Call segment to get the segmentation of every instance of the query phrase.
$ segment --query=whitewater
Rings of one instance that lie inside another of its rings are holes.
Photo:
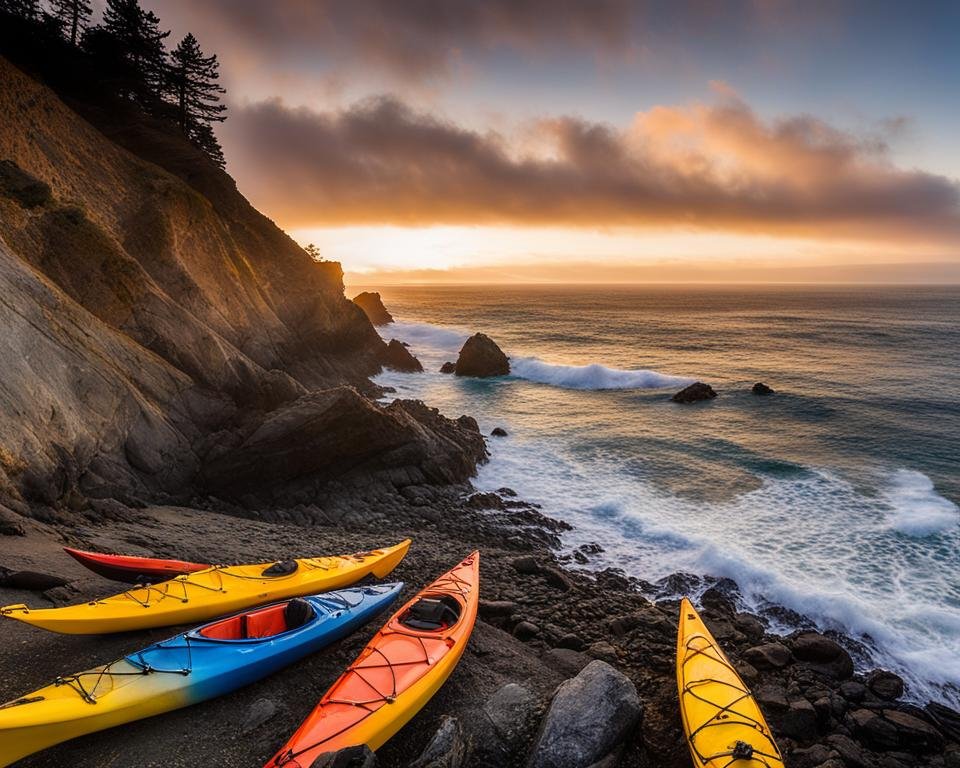
[[[384,337],[403,340],[425,365],[425,374],[382,373],[377,382],[397,389],[395,396],[421,398],[449,415],[472,414],[487,434],[495,425],[506,429],[509,437],[489,440],[491,456],[474,483],[483,491],[508,486],[574,527],[562,540],[567,553],[585,544],[599,544],[603,551],[590,557],[589,569],[615,567],[652,583],[678,572],[729,578],[737,583],[746,609],[771,617],[771,629],[788,632],[770,606],[786,606],[825,630],[838,630],[860,641],[863,652],[854,656],[864,670],[879,665],[902,674],[912,697],[960,704],[960,514],[950,482],[958,457],[951,435],[941,432],[957,414],[938,402],[913,404],[901,395],[899,377],[916,358],[874,368],[881,399],[864,392],[843,401],[827,390],[843,384],[854,353],[858,362],[880,359],[862,341],[881,346],[910,334],[904,323],[916,323],[916,306],[868,329],[852,328],[850,311],[831,305],[829,322],[798,322],[796,310],[788,324],[802,344],[755,336],[756,326],[741,323],[737,338],[705,355],[658,310],[663,345],[653,354],[647,339],[639,355],[610,344],[632,338],[634,301],[626,302],[621,329],[604,301],[602,322],[558,325],[494,313],[482,296],[441,294],[424,310],[423,293],[388,299],[388,307],[404,320],[380,329]],[[475,328],[498,340],[511,358],[511,376],[488,380],[466,380],[438,373]],[[734,344],[748,340],[767,355],[763,373],[779,391],[773,398],[754,398],[748,389],[755,376]],[[697,379],[709,382],[721,392],[715,403],[686,407],[669,403],[670,394]],[[853,336],[826,362],[825,337],[836,347],[844,334]],[[761,305],[765,325],[783,308]],[[417,322],[437,319],[441,304],[454,323]],[[483,324],[468,325],[473,312]]]

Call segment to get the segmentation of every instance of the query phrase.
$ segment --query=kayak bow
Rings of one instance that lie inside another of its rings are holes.
[[[154,583],[167,580],[176,576],[200,571],[212,567],[208,564],[191,563],[187,561],[107,554],[62,547],[65,552],[90,570],[110,580],[134,584]]]
[[[324,695],[317,706],[286,744],[267,764],[266,768],[309,768],[320,755],[351,746],[366,745],[373,750],[378,749],[417,713],[439,689],[454,670],[465,649],[476,620],[479,595],[479,552],[474,552],[456,567],[439,578],[404,605],[373,638],[357,659]]]
[[[689,601],[685,598],[681,601],[677,648],[677,677],[681,712],[684,730],[695,768],[784,768],[783,759],[757,703]]]
[[[407,540],[393,547],[345,556],[312,558],[256,565],[216,566],[154,585],[133,588],[117,595],[77,605],[46,609],[31,609],[24,605],[0,607],[0,615],[51,631],[67,634],[101,634],[199,622],[273,601],[346,587],[369,575],[382,578],[391,572],[406,554],[411,541]]]
[[[256,681],[350,634],[397,599],[402,583],[360,587],[290,600],[219,620],[155,644],[102,667],[59,678],[51,685],[0,706],[0,766],[6,766],[29,754],[73,738],[214,698]]]

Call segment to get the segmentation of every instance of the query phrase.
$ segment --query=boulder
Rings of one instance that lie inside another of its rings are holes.
[[[879,698],[886,700],[894,700],[900,698],[904,693],[904,682],[901,677],[891,672],[883,670],[876,670],[867,677],[866,684],[867,688]]]
[[[506,618],[512,615],[516,610],[517,606],[515,602],[503,600],[479,600],[479,616],[485,620],[495,618]]]
[[[541,632],[538,626],[528,621],[521,621],[514,627],[513,634],[514,637],[523,642],[530,640],[537,636]]]
[[[67,585],[70,580],[56,575],[26,570],[21,571],[10,571],[0,577],[0,586],[8,588],[42,592]]]
[[[508,436],[507,431],[501,427],[495,427],[491,432],[491,436],[498,437],[504,437]]]
[[[634,684],[624,675],[603,661],[593,660],[576,677],[566,681],[558,688],[545,717],[528,762],[528,768],[586,768],[604,759],[618,748],[639,723],[642,714],[641,703]]]
[[[460,351],[455,370],[456,376],[483,377],[490,377],[506,375],[510,373],[509,359],[491,338],[482,333],[477,333],[466,341]]]
[[[443,716],[436,732],[420,756],[409,764],[408,768],[460,768],[466,764],[469,751],[469,745],[460,722],[455,716]]]
[[[0,535],[11,536],[24,536],[25,532],[23,526],[23,518],[18,514],[0,503]]]
[[[816,711],[813,705],[805,699],[799,699],[790,703],[788,709],[779,716],[778,720],[780,733],[801,742],[809,742],[817,736],[817,725],[818,719]]]
[[[378,763],[375,755],[367,745],[347,747],[337,751],[322,754],[311,764],[310,768],[376,768]]]
[[[884,719],[895,727],[897,735],[897,745],[899,749],[913,753],[933,753],[941,751],[944,745],[944,738],[935,727],[920,718],[906,712],[895,710],[884,710],[883,715]]]
[[[456,362],[447,361],[442,364],[439,370],[440,373],[445,374],[454,374],[456,371]]]
[[[779,669],[785,667],[792,662],[793,658],[789,648],[779,643],[773,642],[750,648],[743,653],[743,658],[754,667],[760,670]]]
[[[534,730],[539,710],[539,701],[528,689],[515,683],[509,683],[496,691],[484,705],[481,718],[477,718],[473,725],[473,764],[494,766],[509,765],[512,758],[524,752]]]
[[[753,385],[751,391],[754,396],[766,396],[775,394],[775,390],[774,390],[762,382],[758,382]]]
[[[847,651],[833,640],[817,632],[803,632],[790,639],[790,646],[796,659],[823,675],[839,680],[849,679],[853,675],[854,667],[852,659]]]
[[[699,382],[695,382],[673,395],[671,399],[673,402],[687,404],[716,398],[717,394],[710,385]]]
[[[378,292],[363,292],[351,299],[355,304],[360,307],[374,326],[380,326],[393,323],[394,319],[385,307]]]
[[[386,347],[382,357],[383,364],[387,367],[400,372],[423,372],[423,366],[416,357],[410,353],[407,347],[396,339],[392,339]]]
[[[268,699],[258,699],[248,708],[241,727],[242,734],[248,734],[263,725],[275,716],[278,710],[278,707],[275,701]]]

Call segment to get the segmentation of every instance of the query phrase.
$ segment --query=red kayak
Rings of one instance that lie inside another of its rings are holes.
[[[108,579],[120,582],[138,584],[166,581],[179,575],[200,571],[210,567],[209,565],[183,561],[96,553],[63,547],[64,551],[90,570]]]

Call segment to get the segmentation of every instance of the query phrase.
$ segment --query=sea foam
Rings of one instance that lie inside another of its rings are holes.
[[[548,363],[535,357],[515,357],[510,360],[512,376],[533,382],[569,389],[593,390],[645,389],[681,386],[691,383],[692,379],[668,375],[650,370],[624,370],[608,367],[597,363],[579,366]]]
[[[950,500],[938,494],[931,479],[922,473],[911,470],[901,469],[894,473],[891,484],[884,495],[893,512],[888,522],[892,529],[909,536],[922,537],[944,532],[960,524],[960,508]]]

